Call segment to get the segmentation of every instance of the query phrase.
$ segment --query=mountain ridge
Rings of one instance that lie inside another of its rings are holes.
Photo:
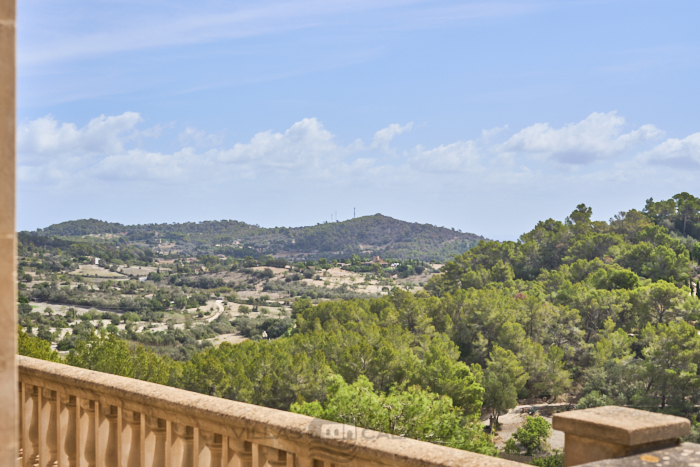
[[[443,261],[466,251],[485,238],[479,235],[427,224],[404,221],[380,214],[375,214],[342,221],[321,223],[314,226],[266,228],[244,222],[231,220],[176,223],[126,225],[93,219],[85,219],[62,222],[26,234],[47,237],[101,237],[105,240],[140,243],[145,243],[154,246],[165,243],[174,243],[186,250],[211,249],[216,252],[238,256],[241,249],[251,250],[255,255],[268,254],[284,257],[302,257],[311,259],[321,257],[333,258],[348,257],[353,254],[372,255],[402,259],[420,259],[426,261]]]

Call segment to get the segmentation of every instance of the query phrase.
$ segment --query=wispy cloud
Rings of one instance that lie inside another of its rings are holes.
[[[101,56],[128,51],[198,44],[276,34],[294,30],[323,27],[348,15],[371,13],[374,20],[367,25],[375,29],[418,28],[432,27],[474,18],[523,14],[554,2],[537,2],[528,0],[495,2],[474,1],[465,3],[440,2],[436,3],[423,0],[366,0],[352,1],[293,0],[240,3],[200,2],[196,4],[182,1],[170,2],[167,9],[158,1],[128,2],[129,15],[120,14],[127,8],[122,2],[108,2],[97,17],[86,7],[79,4],[61,7],[54,2],[38,2],[32,7],[39,11],[46,11],[47,16],[36,16],[32,30],[37,32],[20,43],[19,61],[23,65],[38,65]],[[104,14],[110,7],[114,14]]]
[[[402,126],[399,124],[392,124],[387,127],[376,132],[373,138],[371,148],[380,148],[386,152],[390,152],[389,144],[393,139],[395,137],[411,130],[413,126],[413,122],[410,122]]]
[[[614,113],[594,113],[579,122],[555,128],[545,123],[534,124],[517,132],[501,143],[492,143],[492,139],[506,131],[507,127],[484,131],[481,138],[441,144],[434,147],[417,146],[402,150],[391,144],[395,137],[412,129],[412,124],[391,124],[375,133],[369,145],[359,140],[347,145],[340,144],[333,133],[315,118],[306,118],[295,123],[283,132],[265,131],[256,134],[248,141],[224,148],[220,137],[192,127],[185,128],[177,138],[182,148],[170,154],[134,147],[134,135],[140,134],[137,127],[143,120],[137,112],[126,112],[122,115],[97,117],[81,128],[73,123],[62,123],[49,116],[21,123],[18,129],[19,173],[22,182],[74,185],[87,180],[99,180],[103,183],[182,183],[204,179],[219,183],[246,179],[275,184],[289,184],[293,180],[355,180],[363,183],[419,181],[435,175],[444,183],[457,183],[465,177],[478,177],[479,183],[512,184],[532,179],[541,169],[555,173],[565,165],[582,165],[589,168],[585,177],[622,177],[627,169],[611,170],[610,160],[620,160],[648,169],[661,165],[673,170],[700,169],[700,132],[681,139],[669,139],[647,150],[643,145],[663,132],[650,124],[625,132],[625,119]],[[523,159],[519,154],[533,154],[535,159]]]
[[[220,146],[223,142],[223,133],[213,134],[208,133],[202,130],[200,130],[194,127],[188,126],[179,134],[178,139],[181,144],[186,145],[193,145],[197,147],[207,147]]]

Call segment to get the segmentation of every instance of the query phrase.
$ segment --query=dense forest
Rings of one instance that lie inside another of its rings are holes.
[[[401,259],[416,259],[424,261],[443,262],[455,255],[465,252],[484,237],[426,224],[410,223],[377,214],[339,222],[325,223],[314,226],[291,228],[281,227],[265,228],[236,221],[207,221],[198,223],[125,225],[91,219],[65,222],[24,234],[41,237],[77,238],[87,236],[108,239],[116,244],[139,243],[153,247],[165,242],[174,242],[179,250],[184,250],[191,254],[201,254],[209,252],[240,257],[266,255],[292,257],[337,259],[355,254],[364,254]]]
[[[492,414],[497,430],[499,417],[523,399],[560,400],[581,408],[615,404],[686,416],[694,421],[700,399],[700,300],[697,295],[700,251],[700,200],[685,192],[663,201],[648,200],[643,209],[620,212],[607,222],[592,220],[592,209],[581,203],[564,221],[547,219],[513,242],[484,241],[445,264],[441,274],[435,274],[415,293],[396,287],[383,297],[315,301],[297,299],[292,306],[293,327],[277,338],[207,348],[182,361],[171,360],[107,334],[91,334],[65,356],[66,363],[157,382],[207,394],[342,421],[355,420],[359,425],[492,455],[497,452],[477,418],[484,412]],[[20,353],[58,360],[62,358],[48,348],[48,343],[20,333]],[[535,449],[515,435],[506,447],[513,453]],[[435,423],[429,423],[419,414],[431,409]],[[404,406],[402,413],[388,413],[386,406]]]

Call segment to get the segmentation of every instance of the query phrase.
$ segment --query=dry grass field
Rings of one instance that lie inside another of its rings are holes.
[[[158,267],[140,266],[133,266],[131,267],[123,267],[119,268],[119,273],[126,275],[143,276],[147,276],[151,272],[158,272]]]
[[[112,272],[107,269],[101,267],[96,265],[80,265],[78,270],[73,273],[73,274],[82,276],[106,278],[123,279],[124,275],[116,272]]]

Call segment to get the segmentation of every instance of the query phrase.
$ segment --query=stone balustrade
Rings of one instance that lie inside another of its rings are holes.
[[[366,467],[393,466],[402,467],[513,466],[519,463],[286,412],[228,400],[123,377],[83,369],[27,357],[18,356],[20,430],[19,467]],[[641,465],[656,460],[662,465],[700,466],[700,445],[680,444],[679,438],[690,431],[688,419],[612,406],[555,414],[553,422],[554,428],[565,432],[565,465]]]
[[[20,356],[17,360],[19,371],[20,442],[19,455],[21,467],[204,467],[327,467],[404,466],[408,467],[451,466],[514,466],[514,462],[316,419],[310,417],[209,396],[146,382]]]

